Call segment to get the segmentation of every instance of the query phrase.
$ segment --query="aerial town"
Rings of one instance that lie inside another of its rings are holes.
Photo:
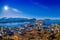
[[[60,40],[60,0],[0,0],[0,40]]]
[[[0,27],[0,40],[60,40],[60,25],[56,24],[52,24],[45,28],[44,26],[44,22],[42,20],[38,20],[32,23],[33,24],[26,23],[26,24],[22,26],[9,28],[5,26],[4,27]]]

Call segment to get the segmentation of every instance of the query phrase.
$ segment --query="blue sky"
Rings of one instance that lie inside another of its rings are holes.
[[[33,18],[60,18],[60,0],[0,0],[0,16],[3,17],[21,17],[24,18],[22,17]],[[9,11],[4,11],[3,8],[6,4],[10,9]],[[12,11],[12,9],[17,9],[19,12]]]

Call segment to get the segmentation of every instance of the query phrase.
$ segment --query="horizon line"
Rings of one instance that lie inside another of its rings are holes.
[[[42,17],[38,18],[34,18],[39,20],[40,19],[44,20],[45,19],[57,20],[60,20],[60,18],[51,17],[53,18],[47,17]],[[34,17],[33,18],[23,17],[0,17],[1,18],[7,18],[5,19],[12,18],[22,18],[33,19]]]

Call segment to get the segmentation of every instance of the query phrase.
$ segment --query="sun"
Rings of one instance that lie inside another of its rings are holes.
[[[4,6],[4,10],[8,10],[8,6]]]

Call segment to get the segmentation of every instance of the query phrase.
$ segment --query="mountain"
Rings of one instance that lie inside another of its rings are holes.
[[[8,23],[19,22],[33,22],[37,20],[33,18],[33,19],[21,18],[1,18],[0,21],[0,23]]]
[[[46,26],[53,24],[59,24],[60,26],[60,20],[56,20],[46,19],[44,21],[44,25],[48,25]]]

